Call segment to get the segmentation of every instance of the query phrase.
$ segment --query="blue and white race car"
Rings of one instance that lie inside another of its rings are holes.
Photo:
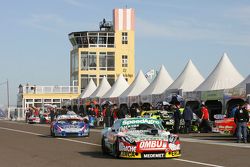
[[[52,137],[59,136],[63,137],[70,136],[89,136],[90,131],[89,126],[88,120],[81,117],[82,116],[76,115],[66,114],[68,115],[62,115],[58,116],[56,120],[52,122],[50,128],[50,132]]]

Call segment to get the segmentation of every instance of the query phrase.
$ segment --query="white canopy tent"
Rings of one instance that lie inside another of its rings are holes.
[[[140,98],[142,103],[152,103],[153,97],[155,94],[157,98],[160,98],[159,95],[164,93],[163,92],[173,83],[173,80],[163,65],[162,65],[158,74],[156,77],[148,87],[140,94]]]
[[[101,83],[97,88],[90,96],[90,98],[102,97],[111,87],[109,83],[110,82],[108,82],[106,77],[103,77],[102,81],[101,82]]]
[[[246,84],[249,83],[250,83],[250,73],[244,80],[234,87],[237,88],[245,88],[246,90]]]
[[[89,83],[85,89],[79,96],[80,99],[81,97],[81,99],[89,97],[96,89],[97,87],[92,79],[91,79]]]
[[[226,53],[224,53],[224,54],[215,68],[206,79],[203,83],[196,88],[195,91],[208,91],[213,90],[228,89],[232,88],[241,82],[243,79],[242,75],[240,74],[231,62]]]
[[[182,89],[183,92],[187,92],[192,91],[200,85],[204,80],[203,76],[200,73],[196,67],[191,60],[189,60],[185,67],[178,77],[177,78],[167,89],[167,90],[176,89]]]
[[[121,73],[120,75],[114,84],[101,98],[110,98],[119,97],[129,86],[129,85]]]
[[[130,99],[134,99],[136,100],[132,102],[135,103],[139,103],[139,98],[135,98],[139,96],[139,94],[149,86],[149,83],[142,71],[140,70],[137,75],[133,82],[131,84],[119,97],[119,103],[122,104],[126,104],[130,103],[129,97],[135,97]]]

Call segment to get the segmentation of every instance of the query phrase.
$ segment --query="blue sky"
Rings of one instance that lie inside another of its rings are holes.
[[[211,0],[207,1],[191,0],[110,0],[45,0],[41,1],[27,0],[9,0],[7,1],[1,1],[0,10],[0,59],[0,83],[3,82],[8,78],[10,85],[10,94],[11,104],[16,104],[16,96],[19,84],[29,83],[39,85],[69,85],[69,54],[71,45],[68,39],[68,34],[74,31],[97,30],[100,21],[104,18],[107,20],[112,20],[112,12],[113,8],[123,8],[121,7],[135,8],[136,12],[136,34],[135,38],[136,72],[141,69],[145,72],[152,68],[159,69],[161,64],[164,64],[171,76],[175,79],[182,70],[190,58],[206,78],[216,65],[224,52],[228,53],[229,57],[241,74],[245,77],[249,74],[250,44],[250,1],[246,0]],[[0,104],[7,104],[6,95],[6,85],[0,85]]]

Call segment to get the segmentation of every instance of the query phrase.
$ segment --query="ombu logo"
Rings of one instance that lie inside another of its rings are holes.
[[[140,147],[141,149],[156,148],[161,148],[166,146],[166,143],[162,141],[158,140],[159,141],[144,141],[140,143]]]

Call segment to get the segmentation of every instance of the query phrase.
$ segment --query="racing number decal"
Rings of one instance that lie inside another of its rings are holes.
[[[168,152],[166,155],[166,157],[176,157],[180,155],[180,151],[171,151],[173,152]]]
[[[179,155],[179,151],[173,151],[172,153],[172,157],[173,156]]]

